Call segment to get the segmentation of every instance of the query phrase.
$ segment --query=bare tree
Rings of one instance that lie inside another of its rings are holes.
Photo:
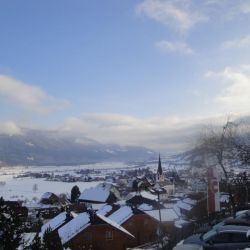
[[[239,124],[238,127],[237,132],[237,136],[235,137],[234,144],[237,151],[237,154],[238,158],[242,165],[249,166],[250,164],[250,127],[249,122],[241,122],[240,126]]]
[[[34,186],[32,188],[34,193],[35,192],[38,190],[38,185],[36,183],[32,185]]]
[[[202,160],[203,167],[215,166],[220,168],[223,173],[230,199],[230,202],[233,214],[235,214],[236,210],[235,202],[233,197],[232,188],[230,180],[229,172],[237,163],[237,151],[235,147],[236,130],[237,126],[233,123],[228,121],[222,128],[214,128],[206,129],[200,137],[198,145],[194,152],[198,153],[198,154]]]

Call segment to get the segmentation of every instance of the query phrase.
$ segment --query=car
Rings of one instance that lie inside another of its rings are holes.
[[[187,238],[183,241],[183,244],[197,244],[203,246],[203,250],[234,250],[243,249],[247,247],[250,247],[250,240],[248,236],[248,233],[250,229],[250,226],[234,225],[222,225],[215,228],[217,229],[214,228],[207,232],[203,234],[196,234],[191,236]]]
[[[215,229],[221,226],[226,225],[240,225],[245,226],[243,225],[250,226],[250,210],[244,210],[236,213],[236,217],[235,218],[231,217],[229,217],[218,223],[212,226],[208,226],[200,229],[195,232],[200,233],[204,233],[208,232],[211,228]]]
[[[178,245],[173,248],[173,250],[203,250],[203,246],[195,244],[184,244],[182,245]]]

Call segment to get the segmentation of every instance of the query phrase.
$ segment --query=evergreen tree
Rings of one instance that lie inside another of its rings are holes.
[[[27,250],[44,250],[44,245],[42,241],[40,236],[38,235],[40,234],[36,234],[36,235],[30,247],[27,248]]]
[[[10,206],[5,203],[3,198],[1,196],[0,201],[0,249],[2,250],[17,249],[20,243],[21,239],[21,235],[23,231],[23,228],[22,223],[20,219],[20,215],[17,210],[15,210]]]
[[[52,232],[50,226],[45,232],[43,238],[43,244],[44,242],[43,249],[46,250],[62,250],[63,248],[61,244],[61,242],[59,236],[57,232]]]
[[[73,187],[71,191],[71,202],[76,202],[76,201],[80,195],[81,194],[78,186],[76,185],[74,186]]]

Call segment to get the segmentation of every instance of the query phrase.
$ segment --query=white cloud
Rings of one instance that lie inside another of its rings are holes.
[[[6,134],[12,136],[12,135],[16,135],[21,134],[21,130],[19,126],[17,126],[14,122],[10,121],[5,121],[7,122],[1,122],[0,125],[0,134]]]
[[[250,4],[249,0],[142,0],[136,7],[136,13],[147,17],[158,22],[175,29],[181,33],[185,33],[199,23],[206,21],[210,21],[215,23],[220,22],[230,21],[234,18],[240,15],[250,13]]]
[[[43,114],[47,114],[51,112],[55,111],[64,107],[68,104],[68,102],[53,97],[46,94],[40,87],[36,86],[32,86],[8,76],[4,75],[0,75],[0,98],[10,103],[17,105],[29,111],[36,112]]]
[[[196,24],[207,19],[201,12],[197,10],[195,6],[191,0],[145,0],[136,6],[136,12],[139,14],[144,15],[167,26],[173,27],[182,33],[187,31],[191,28]]]
[[[232,40],[225,41],[222,45],[223,48],[225,49],[236,48],[240,48],[249,47],[250,45],[250,35],[240,38]]]
[[[221,90],[214,100],[218,105],[222,105],[225,111],[230,112],[248,112],[250,105],[250,73],[249,68],[250,70],[250,65],[244,65],[237,68],[226,67],[223,71],[219,72],[210,71],[206,73],[206,77],[217,81],[219,86],[221,86]]]
[[[163,40],[156,43],[156,47],[162,51],[163,52],[168,52],[166,53],[173,52],[185,55],[190,55],[194,54],[194,52],[186,43],[182,42],[172,42],[165,40]]]
[[[66,120],[63,126],[60,130],[64,132],[73,133],[77,134],[81,133],[88,137],[104,143],[113,143],[123,145],[135,145],[144,146],[152,149],[171,153],[189,148],[195,140],[197,134],[200,130],[200,124],[208,124],[211,122],[203,117],[163,117],[139,118],[131,116],[116,114],[86,114],[79,117],[71,117]],[[221,117],[212,118],[215,120],[221,120]]]
[[[250,4],[249,0],[244,0],[246,1],[243,1],[242,5],[240,7],[241,12],[245,14],[249,14],[250,12]]]

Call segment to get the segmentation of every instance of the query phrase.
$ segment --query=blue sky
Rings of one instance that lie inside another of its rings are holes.
[[[31,127],[55,129],[83,134],[101,141],[110,143],[146,145],[152,148],[161,148],[168,141],[174,141],[174,135],[185,136],[190,127],[232,114],[247,114],[250,101],[250,0],[132,0],[80,1],[50,0],[37,1],[1,0],[0,5],[0,28],[1,32],[0,47],[0,132],[9,133],[20,133],[19,127]]]

